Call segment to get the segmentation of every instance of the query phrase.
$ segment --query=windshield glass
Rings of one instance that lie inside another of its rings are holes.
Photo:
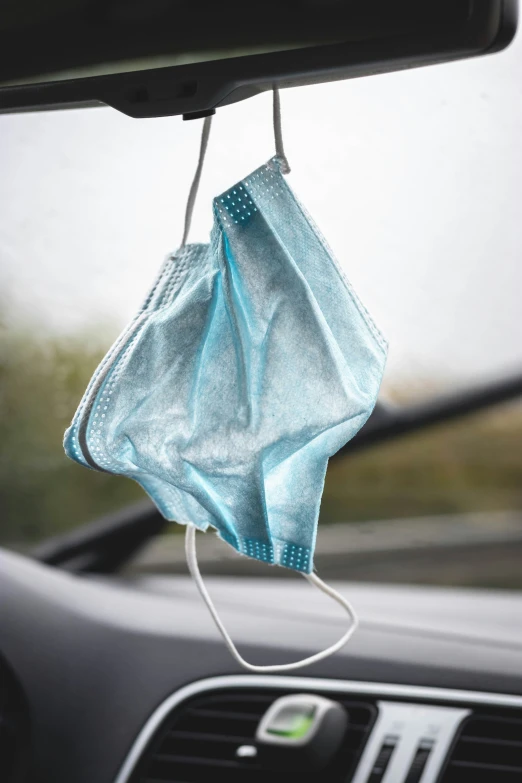
[[[405,405],[503,376],[522,367],[519,306],[522,283],[518,196],[522,175],[521,37],[506,52],[477,60],[282,92],[283,118],[291,184],[324,233],[353,284],[391,344],[381,400]],[[143,498],[141,488],[127,480],[83,469],[63,456],[62,438],[95,365],[139,306],[165,255],[180,243],[186,197],[194,171],[199,143],[199,123],[173,118],[135,121],[110,109],[0,116],[0,438],[0,544],[25,551],[37,542]],[[522,544],[522,406],[512,404],[390,442],[333,462],[328,472],[318,536],[317,563],[331,575],[344,578],[522,588],[522,575],[516,561]],[[190,239],[205,242],[211,225],[210,199],[272,156],[270,94],[217,111]],[[181,538],[169,535],[152,542],[133,567],[153,571],[176,570]],[[207,537],[201,558],[211,568],[236,569],[224,546]]]

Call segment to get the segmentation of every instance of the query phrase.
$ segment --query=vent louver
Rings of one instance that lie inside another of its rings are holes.
[[[290,691],[261,689],[230,689],[207,693],[189,700],[175,708],[159,729],[146,750],[132,778],[132,783],[212,783],[218,780],[225,780],[229,783],[260,783],[267,780],[267,771],[261,769],[255,758],[239,758],[235,753],[241,745],[253,745],[256,728],[262,716],[274,700]],[[330,693],[324,695],[337,700],[346,708],[349,718],[346,738],[338,755],[326,773],[330,782],[346,781],[361,753],[378,711],[372,703],[339,697]],[[271,783],[275,783],[275,777],[270,773]]]
[[[496,716],[485,715],[476,713],[463,723],[446,767],[441,783],[461,783],[468,780],[474,783],[520,783],[522,779],[522,717]]]

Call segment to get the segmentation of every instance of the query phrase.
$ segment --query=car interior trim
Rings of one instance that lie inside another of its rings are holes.
[[[522,696],[443,688],[362,682],[343,680],[274,675],[224,675],[196,681],[181,688],[164,700],[151,715],[136,738],[116,778],[114,783],[128,783],[149,742],[158,728],[172,710],[189,698],[211,690],[238,688],[277,688],[296,691],[316,691],[358,695],[382,699],[397,699],[425,703],[450,703],[454,705],[505,707],[522,709]],[[379,702],[380,716],[361,759],[359,769],[365,763],[366,751],[372,752],[374,742],[378,744],[383,717],[386,713],[383,709],[385,703]],[[468,712],[464,710],[450,710],[451,718],[448,727],[448,736],[451,741],[455,730]],[[449,740],[445,745],[444,756],[449,748]],[[401,706],[387,704],[386,709]],[[438,762],[436,770],[441,770]]]

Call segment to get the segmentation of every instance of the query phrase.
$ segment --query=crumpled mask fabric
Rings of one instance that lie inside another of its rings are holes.
[[[168,257],[146,301],[95,372],[64,440],[66,453],[82,465],[135,479],[167,519],[205,529],[213,527],[222,539],[244,555],[306,573],[312,572],[318,517],[328,458],[350,440],[367,420],[375,404],[385,366],[387,346],[310,217],[292,193],[282,173],[279,157],[274,158],[213,201],[214,223],[209,244],[189,244]]]

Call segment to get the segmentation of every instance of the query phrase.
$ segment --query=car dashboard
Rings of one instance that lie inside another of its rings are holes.
[[[522,779],[522,661],[521,595],[517,593],[341,583],[336,585],[354,604],[362,621],[355,635],[342,652],[291,675],[245,673],[229,654],[189,577],[132,576],[106,577],[71,574],[7,551],[0,551],[0,781],[10,783],[192,783],[222,780],[250,783],[300,778],[285,769],[266,769],[257,754],[256,726],[275,699],[284,694],[320,694],[343,705],[348,723],[340,748],[324,770],[311,774],[311,779],[349,783],[450,783],[472,780],[476,783],[513,783]],[[257,664],[287,663],[329,645],[343,632],[345,619],[340,609],[299,579],[209,578],[210,592],[243,656]]]

